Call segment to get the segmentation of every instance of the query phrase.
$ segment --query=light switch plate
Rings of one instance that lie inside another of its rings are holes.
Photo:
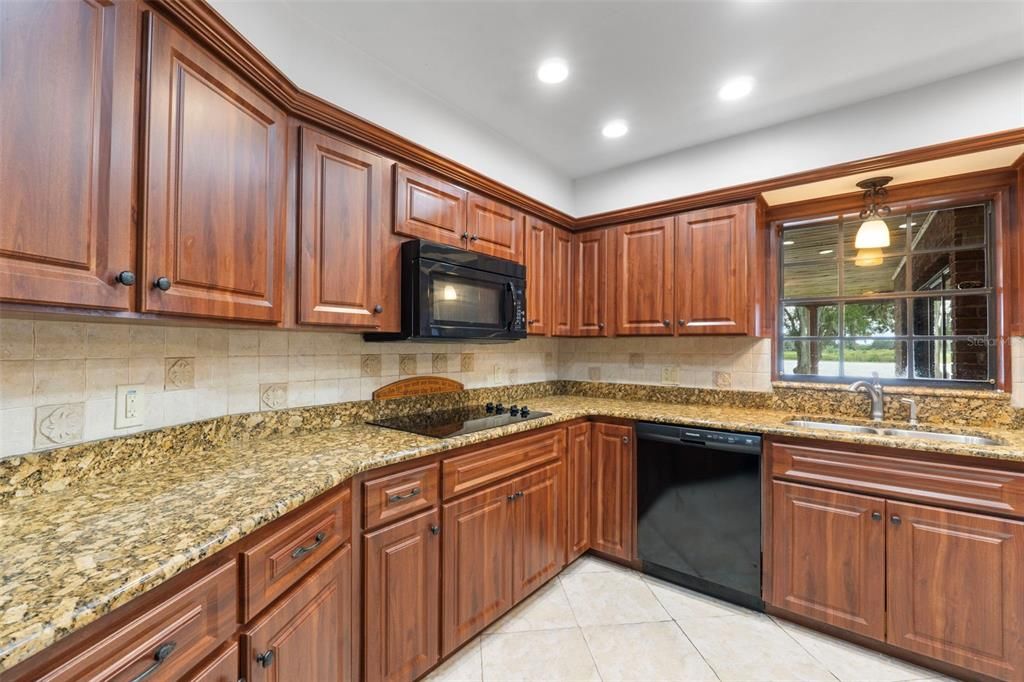
[[[140,384],[132,385],[118,385],[116,389],[115,410],[115,421],[114,428],[119,429],[143,425],[145,409],[144,385]]]
[[[662,384],[679,384],[679,377],[678,368],[674,366],[666,366],[662,368]]]

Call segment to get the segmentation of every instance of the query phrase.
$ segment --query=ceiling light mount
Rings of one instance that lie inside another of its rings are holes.
[[[891,208],[883,203],[888,195],[885,185],[892,181],[892,176],[879,176],[860,181],[856,185],[862,189],[865,208],[861,210],[859,216],[863,221],[856,234],[854,247],[858,250],[856,265],[864,267],[871,267],[882,263],[882,249],[890,246],[891,241],[888,225],[882,218],[890,216]]]
[[[882,204],[888,195],[885,186],[893,180],[893,176],[879,176],[870,178],[857,182],[857,186],[864,190],[863,196],[866,206],[860,213],[860,219],[867,219],[877,217],[888,217],[892,210],[886,205]]]

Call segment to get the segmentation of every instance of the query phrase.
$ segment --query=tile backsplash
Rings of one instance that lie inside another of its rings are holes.
[[[225,415],[369,399],[374,390],[401,377],[422,374],[446,375],[472,389],[557,379],[557,340],[530,339],[512,344],[367,343],[360,335],[331,332],[233,329],[102,322],[79,322],[0,318],[0,457]],[[120,429],[113,428],[117,385],[142,384],[143,425]]]
[[[771,339],[755,339],[739,337],[704,338],[698,337],[635,338],[573,339],[571,343],[561,346],[559,356],[560,378],[571,380],[762,391],[771,391]]]

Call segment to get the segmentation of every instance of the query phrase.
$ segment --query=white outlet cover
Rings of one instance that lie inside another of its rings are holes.
[[[132,385],[118,385],[116,389],[115,410],[115,420],[114,429],[121,429],[144,425],[145,407],[144,384],[134,384]]]
[[[678,368],[673,366],[667,366],[662,368],[662,384],[678,384],[679,381]]]

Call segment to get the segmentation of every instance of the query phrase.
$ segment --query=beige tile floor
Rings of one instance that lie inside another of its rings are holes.
[[[893,682],[949,680],[935,673],[839,640],[651,578],[612,563],[586,555],[471,642],[427,678],[432,681],[532,680],[536,681],[615,680],[656,681],[697,680],[750,681],[803,680]]]

